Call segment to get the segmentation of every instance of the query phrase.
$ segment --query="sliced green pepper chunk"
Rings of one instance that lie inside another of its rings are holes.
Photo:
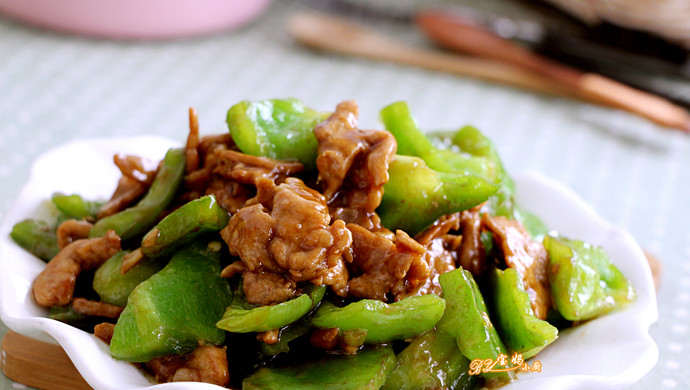
[[[548,252],[550,265],[549,277],[554,305],[565,319],[573,321],[580,321],[590,319],[604,314],[634,301],[635,293],[631,283],[610,260],[603,248],[594,246],[580,240],[574,240],[549,235],[544,238],[544,246]]]
[[[99,237],[103,235],[109,230],[114,230],[123,241],[144,233],[152,227],[157,221],[161,212],[170,204],[183,179],[185,168],[185,156],[182,149],[170,149],[166,154],[163,163],[146,195],[134,206],[100,220],[91,228],[90,237]]]
[[[454,337],[436,329],[432,329],[415,337],[407,347],[397,355],[397,362],[396,366],[389,376],[382,390],[446,389],[467,390],[475,388],[478,377],[469,375],[469,369],[470,361],[459,351]]]
[[[190,201],[167,216],[145,235],[141,244],[141,251],[146,257],[155,258],[167,256],[174,252],[176,248],[192,240],[201,234],[218,231],[227,225],[229,220],[228,212],[218,205],[213,195],[209,195]]]
[[[42,260],[47,262],[53,258],[60,250],[57,243],[57,237],[55,229],[47,223],[39,220],[27,219],[16,223],[10,233],[10,237],[21,247]]]
[[[252,155],[268,157],[281,160],[297,159],[308,169],[314,169],[317,155],[318,143],[313,132],[314,127],[328,117],[329,113],[316,111],[306,106],[297,99],[272,99],[253,102],[243,101],[231,107],[227,114],[227,124],[233,139],[242,152]]]
[[[260,306],[247,309],[238,304],[233,299],[233,304],[230,305],[216,325],[219,328],[231,332],[239,333],[256,332],[262,332],[281,328],[296,321],[307,313],[312,305],[312,302],[308,295],[303,294],[295,298],[275,305],[265,306]]]
[[[491,277],[493,313],[498,332],[510,352],[522,354],[525,360],[535,355],[558,337],[558,330],[546,321],[537,318],[531,307],[528,293],[524,289],[522,279],[515,269],[509,268],[505,270],[495,269],[491,271]]]
[[[163,267],[160,263],[152,261],[148,259],[144,259],[126,273],[124,275],[120,272],[124,256],[130,251],[121,251],[109,259],[96,270],[93,281],[93,288],[99,295],[102,301],[120,306],[126,306],[128,297],[131,293],[139,284],[153,275]]]
[[[481,156],[477,157],[467,153],[457,152],[436,148],[431,141],[418,126],[406,102],[398,101],[382,109],[380,115],[386,129],[394,135],[398,145],[397,154],[421,157],[431,169],[442,172],[471,174],[481,176],[489,180],[496,180],[496,168],[493,162]]]
[[[328,302],[324,302],[315,313],[311,321],[312,325],[319,328],[337,328],[342,331],[355,330],[366,331],[365,343],[382,343],[400,339],[407,339],[415,336],[434,327],[443,314],[446,305],[443,299],[434,294],[428,294],[421,296],[414,296],[403,299],[390,305],[377,300],[364,299],[339,308]]]
[[[318,390],[330,389],[349,390],[372,390],[379,389],[385,382],[388,375],[395,365],[396,360],[394,352],[390,346],[364,350],[354,355],[340,356],[334,356],[330,358],[282,368],[261,368],[242,382],[242,390],[281,390],[285,389]]]
[[[112,356],[117,359],[134,362],[147,362],[159,356],[188,353],[202,343],[209,345],[221,345],[225,338],[225,332],[215,326],[225,309],[230,304],[231,294],[227,280],[220,276],[220,254],[199,243],[185,247],[175,254],[165,268],[137,286],[129,297],[128,302],[115,327],[110,349]]]
[[[266,306],[258,306],[246,303],[241,284],[230,305],[216,325],[220,329],[236,333],[263,332],[282,328],[300,319],[317,305],[325,293],[326,287],[312,285],[305,287],[305,293],[300,295],[296,298],[274,305]]]
[[[520,221],[526,229],[535,240],[540,240],[548,233],[548,229],[540,219],[533,214],[519,207],[514,200],[515,188],[514,182],[505,169],[495,146],[491,140],[473,126],[465,126],[455,132],[437,132],[429,135],[433,145],[444,150],[453,150],[489,160],[495,168],[497,177],[501,184],[497,192],[489,198],[486,207],[489,214],[499,216],[503,216],[510,219]]]
[[[438,172],[428,167],[422,159],[415,157],[396,155],[389,167],[389,180],[384,186],[384,192],[380,206],[376,210],[385,226],[390,229],[403,229],[411,235],[417,234],[441,216],[468,209],[487,200],[499,188],[496,184],[479,176],[458,173]]]
[[[489,316],[484,300],[476,283],[471,273],[463,269],[458,269],[439,275],[439,281],[443,291],[442,295],[447,303],[445,312],[436,328],[455,337],[457,345],[464,356],[471,360],[479,359],[483,360],[488,359],[496,360],[499,355],[507,355],[507,350]],[[501,373],[485,373],[481,374],[490,382],[503,383],[515,379],[515,374],[511,371]]]
[[[68,219],[73,219],[96,218],[99,210],[103,203],[101,202],[90,201],[83,199],[80,195],[72,194],[74,195],[54,194],[52,197],[52,201],[58,210],[62,214],[61,218],[65,220]]]

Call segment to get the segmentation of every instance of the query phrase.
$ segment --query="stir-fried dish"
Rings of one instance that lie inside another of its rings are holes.
[[[490,141],[474,127],[428,135],[419,129],[405,102],[392,103],[380,112],[385,131],[358,128],[358,107],[353,101],[340,102],[332,113],[318,112],[293,99],[240,102],[227,112],[228,133],[200,137],[196,112],[190,109],[190,130],[185,147],[171,149],[158,164],[130,154],[113,157],[122,175],[111,198],[101,203],[73,194],[54,194],[56,221],[25,220],[16,224],[11,235],[18,244],[48,263],[31,286],[35,303],[50,309],[50,317],[79,327],[108,343],[113,358],[134,363],[160,381],[198,381],[245,389],[467,389],[499,386],[514,380],[525,362],[557,339],[559,330],[610,312],[634,300],[634,289],[601,248],[548,231],[541,221],[515,204],[513,184]]]

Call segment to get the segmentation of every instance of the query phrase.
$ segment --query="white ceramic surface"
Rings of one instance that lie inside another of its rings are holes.
[[[542,218],[550,228],[570,237],[582,239],[604,247],[614,262],[632,282],[637,293],[637,301],[625,309],[561,333],[558,340],[533,359],[542,362],[541,373],[521,374],[519,380],[503,388],[507,390],[540,389],[613,389],[625,387],[637,381],[652,368],[658,357],[658,348],[648,333],[649,327],[658,318],[653,281],[642,251],[629,234],[613,227],[573,193],[556,182],[534,173],[514,174],[519,203]],[[55,339],[66,351],[86,380],[97,390],[172,389],[219,389],[217,386],[198,383],[173,383],[153,385],[136,369],[129,364],[112,359],[105,344],[91,335],[59,322],[45,318],[47,310],[34,304],[30,294],[31,282],[43,267],[43,262],[28,254],[11,241],[8,234],[15,223],[27,217],[48,218],[46,203],[54,192],[79,193],[88,198],[107,198],[112,192],[120,174],[111,162],[114,153],[131,153],[160,160],[168,148],[182,142],[159,137],[140,137],[97,139],[72,142],[45,153],[34,162],[29,180],[18,196],[14,206],[0,226],[0,317],[8,327],[20,333],[46,340]]]

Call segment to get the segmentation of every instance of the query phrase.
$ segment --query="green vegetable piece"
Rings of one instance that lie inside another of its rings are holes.
[[[54,228],[47,223],[43,221],[29,219],[16,223],[10,233],[10,237],[21,247],[37,257],[44,261],[49,261],[59,252],[59,248],[57,244],[57,236]]]
[[[318,143],[313,132],[314,127],[328,117],[329,113],[319,112],[309,108],[297,99],[273,99],[252,102],[244,100],[230,108],[227,114],[227,124],[233,139],[242,152],[252,155],[268,157],[281,160],[299,160],[308,169],[314,169],[317,155]]]
[[[289,343],[294,340],[308,333],[311,329],[309,314],[281,329],[278,340],[275,344],[260,343],[261,353],[267,356],[273,356],[281,353],[285,353],[289,351]],[[322,285],[321,286],[309,285],[304,288],[305,293],[309,296],[312,302],[310,311],[313,311],[318,306],[326,292],[326,286]]]
[[[533,214],[524,210],[517,205],[514,198],[515,188],[513,180],[505,170],[496,148],[491,140],[474,127],[470,126],[465,126],[456,132],[437,132],[429,135],[433,145],[444,150],[452,150],[458,153],[463,153],[486,159],[495,170],[496,177],[500,183],[498,191],[488,199],[487,205],[488,213],[492,215],[503,216],[510,219],[520,221],[533,238],[540,241],[548,233],[548,229],[540,219]]]
[[[492,298],[494,318],[498,332],[510,352],[523,354],[524,360],[534,356],[558,337],[558,330],[547,322],[536,317],[531,307],[528,293],[524,289],[522,279],[514,269],[509,268],[505,270],[494,269],[491,273]]]
[[[96,218],[99,210],[103,203],[101,202],[88,201],[84,199],[79,195],[73,194],[74,195],[54,194],[52,197],[52,201],[60,213],[62,214],[61,218],[65,220],[68,219],[73,219]]]
[[[470,272],[463,269],[458,269],[440,275],[439,279],[443,292],[443,296],[447,303],[445,312],[436,328],[455,337],[458,346],[463,355],[471,360],[479,359],[483,360],[490,359],[496,360],[499,355],[507,355],[507,351],[496,330],[490,318],[483,298],[477,285]],[[515,379],[515,375],[512,371],[503,373],[485,373],[481,374],[490,382],[497,382],[502,383]]]
[[[77,324],[86,318],[86,316],[82,314],[77,312],[73,309],[71,305],[66,306],[54,306],[50,308],[49,316],[48,317],[55,320],[70,324]]]
[[[417,234],[440,217],[451,213],[468,209],[487,200],[498,189],[497,185],[483,177],[461,173],[451,173],[435,171],[428,167],[422,159],[415,157],[396,155],[388,170],[390,179],[384,186],[384,193],[381,204],[376,210],[385,226],[390,229],[403,229],[411,235]]]
[[[139,284],[159,271],[163,267],[160,263],[152,261],[148,259],[144,259],[126,273],[122,275],[120,271],[124,256],[130,251],[121,251],[109,259],[96,270],[93,281],[93,288],[99,295],[102,301],[120,306],[126,306],[128,297],[131,293]]]
[[[477,376],[469,376],[469,367],[470,361],[459,351],[454,337],[434,329],[415,337],[407,347],[397,355],[397,365],[388,377],[382,390],[446,389],[467,390],[476,388]]]
[[[603,248],[597,247],[579,240],[573,240],[561,237],[545,236],[544,245],[549,255],[550,269],[549,277],[554,305],[565,319],[573,321],[580,321],[590,319],[609,312],[634,301],[635,293],[631,283],[610,260]]]
[[[423,159],[429,168],[442,172],[471,174],[481,176],[490,180],[496,180],[496,168],[492,161],[482,157],[476,157],[470,154],[436,148],[431,141],[418,126],[416,120],[412,115],[406,102],[396,102],[381,110],[381,118],[387,130],[394,135],[398,144],[397,154],[415,156]]]
[[[127,305],[117,322],[110,346],[110,352],[116,359],[134,362],[146,362],[159,356],[188,353],[202,342],[207,345],[221,345],[225,338],[225,332],[214,326],[232,299],[227,279],[220,277],[219,253],[207,249],[205,245],[197,244],[185,247],[174,255],[168,265],[159,272],[137,286],[129,297]]]
[[[385,346],[361,351],[355,355],[339,356],[334,356],[327,359],[281,368],[261,368],[242,382],[242,390],[281,390],[285,389],[318,390],[330,389],[335,390],[357,390],[379,389],[385,382],[388,375],[395,365],[396,359],[391,347]]]
[[[147,194],[134,206],[100,220],[94,225],[90,233],[90,237],[99,237],[104,235],[108,230],[113,229],[124,241],[144,233],[154,225],[162,212],[171,202],[184,176],[185,164],[185,157],[182,149],[170,149],[167,153],[159,170]]]
[[[141,244],[141,251],[146,257],[155,258],[167,256],[174,252],[176,248],[192,240],[199,235],[210,232],[218,231],[226,226],[229,220],[228,212],[218,205],[213,194],[198,199],[190,201],[167,216],[145,235]]]
[[[261,306],[247,309],[235,301],[230,305],[216,325],[219,328],[231,332],[239,333],[256,332],[262,332],[270,330],[279,329],[299,319],[309,311],[312,305],[312,301],[307,294],[302,294],[296,298],[275,305],[267,306]]]
[[[367,332],[365,342],[370,343],[383,343],[395,340],[411,338],[434,327],[442,316],[446,305],[443,299],[434,294],[428,294],[421,296],[412,296],[391,304],[387,304],[378,300],[364,299],[339,308],[327,302],[321,304],[311,321],[312,325],[319,328],[337,328],[342,331],[353,330],[362,330]]]

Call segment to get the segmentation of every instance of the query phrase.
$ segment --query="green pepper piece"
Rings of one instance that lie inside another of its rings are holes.
[[[70,324],[76,324],[85,319],[87,319],[85,315],[77,312],[73,309],[71,305],[66,306],[55,306],[51,307],[48,318]]]
[[[242,152],[252,155],[268,157],[281,160],[299,160],[308,169],[314,169],[317,155],[318,143],[313,131],[314,127],[328,117],[329,113],[316,111],[306,106],[297,99],[272,99],[253,102],[243,101],[231,107],[227,114],[227,124],[234,141]]]
[[[56,232],[54,227],[43,221],[28,219],[16,223],[10,233],[10,237],[21,247],[42,260],[47,262],[53,258],[59,251]]]
[[[434,327],[441,317],[445,308],[445,301],[433,293],[421,296],[414,296],[403,299],[390,305],[377,300],[365,299],[355,302],[341,308],[336,307],[328,302],[323,302],[311,320],[312,325],[319,328],[337,328],[342,331],[353,330],[362,330],[367,332],[365,342],[370,343],[382,343],[400,339],[407,339],[415,336]]]
[[[162,268],[161,264],[148,259],[144,259],[126,273],[124,275],[120,272],[124,256],[130,251],[121,251],[109,259],[96,270],[93,281],[93,288],[99,295],[102,301],[120,306],[126,306],[128,297],[136,286],[156,273]]]
[[[304,289],[305,293],[293,299],[272,306],[258,306],[246,303],[241,283],[233,297],[232,302],[216,325],[220,329],[236,333],[262,332],[279,329],[300,319],[317,305],[325,294],[326,286],[307,285]]]
[[[436,329],[433,329],[415,337],[407,347],[397,355],[397,364],[395,368],[390,374],[381,390],[449,389],[466,390],[475,389],[477,376],[469,375],[470,361],[459,351],[454,337]]]
[[[471,174],[481,176],[491,180],[496,180],[496,170],[492,161],[482,157],[478,157],[465,153],[456,153],[451,151],[436,148],[431,141],[419,128],[415,119],[412,115],[406,102],[399,101],[392,104],[382,109],[380,115],[386,129],[395,136],[398,145],[397,154],[413,156],[422,158],[430,169],[443,172]]]
[[[565,319],[573,321],[580,321],[590,319],[602,315],[627,304],[635,300],[635,293],[631,283],[610,260],[604,249],[579,240],[574,240],[549,235],[544,238],[544,245],[549,255],[550,267],[549,277],[554,305]]]
[[[188,353],[202,343],[209,345],[221,345],[225,338],[225,333],[214,325],[222,315],[226,307],[230,304],[231,294],[227,280],[220,276],[220,254],[200,244],[189,245],[176,253],[166,267],[137,286],[128,298],[128,302],[115,327],[109,351],[116,359],[134,362],[147,362],[159,356]]]
[[[483,360],[490,359],[496,360],[499,355],[507,355],[507,351],[490,318],[485,303],[478,286],[470,272],[460,268],[440,275],[439,279],[443,292],[443,296],[447,303],[445,312],[436,328],[455,337],[458,346],[463,355],[471,360],[479,359]],[[497,382],[502,383],[515,379],[515,375],[512,371],[502,373],[485,373],[481,374],[490,382]]]
[[[279,339],[275,344],[260,343],[261,353],[267,356],[273,356],[281,353],[285,353],[289,351],[289,343],[294,340],[306,334],[311,330],[310,319],[310,315],[308,314],[298,320],[286,326],[280,330]],[[310,297],[312,304],[310,311],[312,311],[318,306],[326,292],[326,286],[318,286],[310,285],[304,288],[306,294]]]
[[[496,148],[492,141],[473,126],[465,126],[456,132],[438,132],[430,134],[431,143],[439,148],[453,150],[460,153],[466,153],[470,155],[487,159],[495,168],[497,177],[500,182],[500,186],[495,194],[488,199],[487,205],[488,213],[492,215],[501,216],[514,220],[519,220],[535,240],[540,240],[548,233],[548,229],[540,219],[533,214],[519,207],[514,200],[515,187],[512,179],[505,170]]]
[[[103,235],[109,230],[114,230],[123,241],[144,233],[155,224],[160,214],[171,202],[183,178],[185,169],[185,157],[183,149],[170,149],[167,153],[159,170],[147,194],[134,206],[100,220],[92,227],[90,237],[99,237]]]
[[[63,220],[72,219],[96,218],[99,210],[103,203],[101,202],[90,201],[83,199],[80,195],[72,194],[74,195],[54,194],[52,197],[52,201],[60,213]]]
[[[192,240],[199,235],[220,230],[228,224],[229,219],[228,212],[218,205],[213,194],[198,199],[190,201],[167,216],[145,235],[141,244],[141,251],[146,257],[155,258],[167,256],[174,252],[176,248]]]
[[[497,185],[479,176],[456,173],[438,172],[428,167],[422,159],[415,157],[396,155],[388,170],[390,179],[384,186],[384,192],[380,206],[376,210],[385,226],[390,229],[402,229],[412,235],[421,231],[440,217],[451,213],[468,209],[487,200],[498,189]]]
[[[510,352],[522,354],[525,360],[535,355],[558,337],[558,330],[547,322],[536,317],[531,307],[528,293],[524,289],[521,277],[514,269],[510,268],[504,270],[494,269],[491,273],[492,298],[494,318],[498,332]]]
[[[231,332],[239,333],[256,332],[262,332],[281,328],[296,321],[306,314],[310,309],[312,305],[312,301],[307,294],[302,294],[296,298],[275,305],[267,306],[259,306],[248,309],[233,300],[233,303],[227,309],[220,320],[215,324],[219,328]]]
[[[371,390],[379,389],[385,382],[388,375],[395,365],[396,359],[391,346],[385,346],[362,351],[354,355],[340,356],[333,356],[327,359],[281,368],[261,368],[242,382],[242,390],[281,390],[285,389],[318,390],[331,389],[348,390],[352,389]]]

